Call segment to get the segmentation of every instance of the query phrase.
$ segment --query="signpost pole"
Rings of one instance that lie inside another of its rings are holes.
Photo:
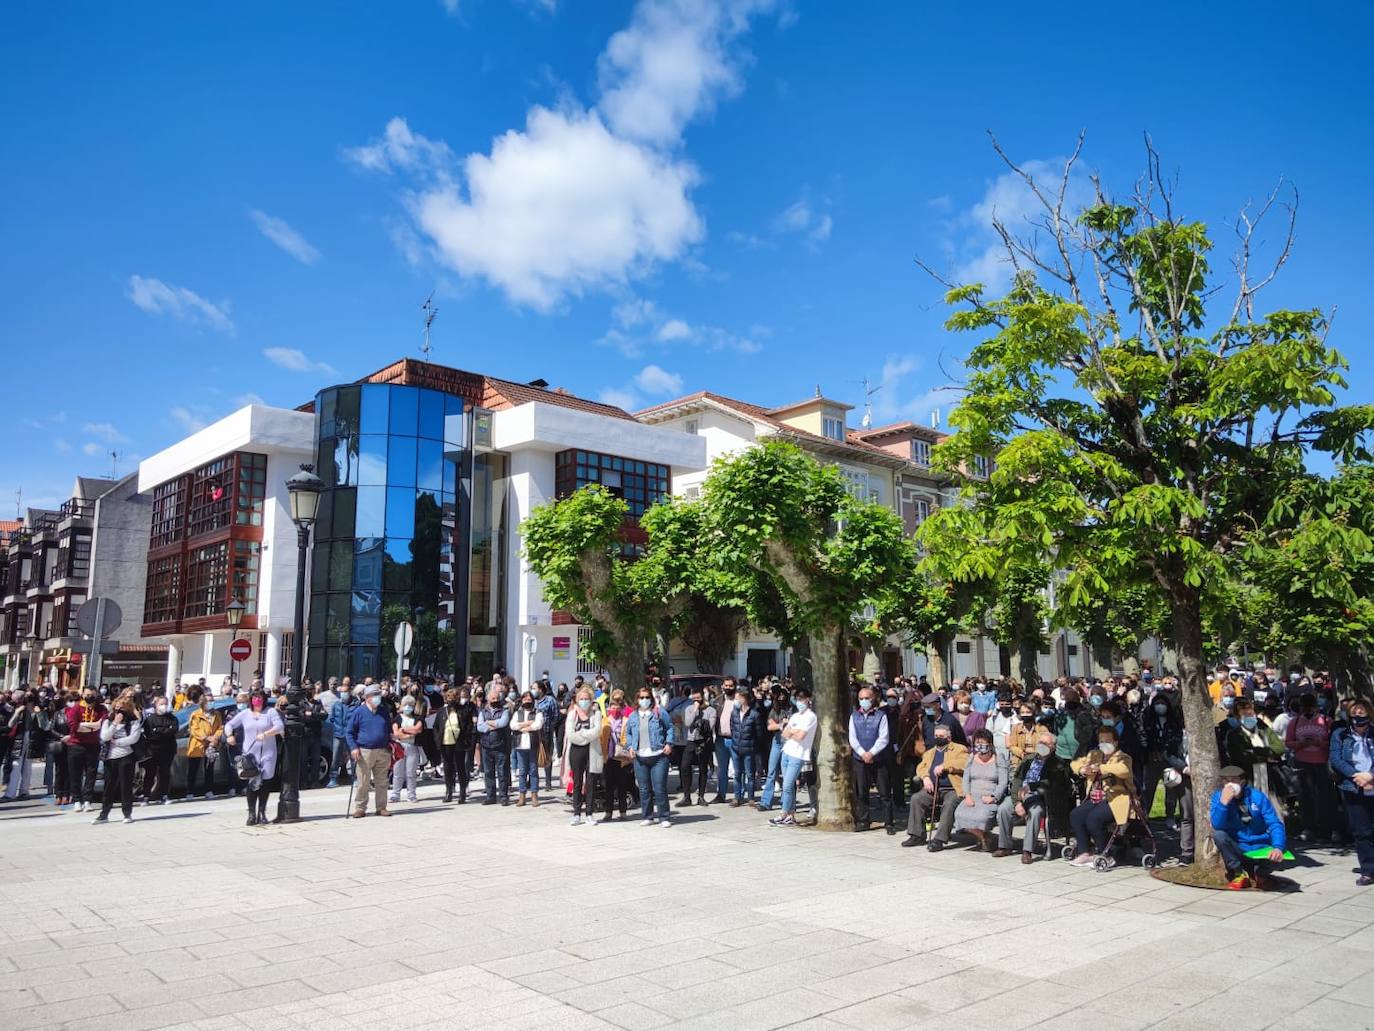
[[[99,689],[103,664],[103,659],[101,646],[104,635],[105,607],[106,602],[104,597],[98,597],[91,655],[91,660],[87,668],[89,672],[89,681],[87,685]]]

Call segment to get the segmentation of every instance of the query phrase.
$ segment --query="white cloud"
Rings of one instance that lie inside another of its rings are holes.
[[[169,413],[177,424],[187,433],[194,433],[208,425],[208,420],[198,413],[194,413],[185,406],[176,406],[171,408]]]
[[[335,374],[336,370],[327,363],[310,359],[303,351],[294,348],[278,347],[263,348],[262,353],[269,361],[288,371],[301,372],[317,372],[329,375]]]
[[[461,0],[441,0],[443,8],[450,17],[456,17],[460,12],[461,4]]]
[[[881,388],[872,395],[872,401],[875,425],[902,419],[910,420],[922,425],[929,425],[931,413],[942,407],[952,407],[957,398],[955,386],[949,384],[931,385],[932,376],[922,376],[916,384],[908,382],[909,378],[923,370],[923,363],[914,355],[889,356],[883,364],[878,384]],[[941,380],[945,379],[942,373],[938,375]],[[862,410],[862,397],[858,401]]]
[[[61,454],[70,454],[73,449],[70,442],[63,438],[59,438],[54,441],[54,448]]]
[[[229,314],[229,303],[225,301],[215,304],[186,288],[168,284],[158,279],[132,275],[129,280],[127,297],[138,307],[151,314],[166,314],[180,320],[207,327],[233,336],[235,328]]]
[[[818,249],[820,244],[829,239],[833,228],[833,218],[828,212],[816,210],[804,197],[782,211],[773,221],[773,230],[775,235],[799,235],[812,250]]]
[[[650,364],[643,368],[634,378],[635,385],[646,394],[657,395],[676,394],[682,390],[683,381],[681,376],[667,371],[655,364]]]
[[[68,416],[64,410],[41,417],[26,417],[22,421],[25,426],[35,429],[46,429],[52,426],[66,424]]]
[[[1003,290],[1009,285],[1013,270],[1000,237],[994,228],[994,222],[1000,222],[1009,232],[1029,242],[1036,234],[1034,225],[1045,213],[1027,182],[1009,170],[991,182],[978,202],[948,223],[949,247],[955,266],[952,278],[959,283],[981,283],[991,291]],[[1046,160],[1032,159],[1021,166],[1036,182],[1041,191],[1052,197],[1057,194],[1064,169],[1064,158]],[[1071,218],[1091,202],[1091,187],[1086,175],[1076,172],[1070,179],[1065,202],[1066,215]],[[1050,244],[1047,234],[1040,232],[1037,243]]]
[[[695,166],[680,153],[684,126],[739,90],[747,57],[738,46],[752,16],[775,7],[775,0],[639,0],[629,26],[612,36],[598,62],[599,103],[588,109],[570,101],[554,109],[537,104],[528,111],[524,127],[496,136],[488,153],[472,153],[458,162],[447,145],[413,132],[403,118],[392,118],[380,139],[344,152],[345,159],[367,170],[406,173],[414,182],[402,198],[416,231],[432,245],[435,259],[466,277],[481,279],[504,292],[513,302],[547,312],[568,297],[615,288],[660,263],[687,259],[689,247],[704,237],[704,225],[689,195],[700,179]]]
[[[266,405],[266,401],[258,394],[250,392],[236,396],[232,402],[235,410],[251,405]]]
[[[86,455],[91,457],[102,455],[106,453],[106,448],[101,444],[94,442],[87,442],[82,447],[82,452]]]
[[[278,217],[269,215],[254,208],[249,215],[261,233],[282,250],[303,264],[312,265],[321,257],[320,251],[308,241],[286,221]]]
[[[669,342],[691,338],[692,334],[691,327],[681,319],[670,319],[659,328],[655,337],[661,342]]]
[[[83,432],[111,444],[125,442],[129,439],[110,422],[100,422],[98,423],[86,423],[83,427]]]
[[[599,399],[602,403],[616,406],[628,411],[634,411],[638,406],[638,399],[632,390],[624,388],[606,388],[599,394]]]

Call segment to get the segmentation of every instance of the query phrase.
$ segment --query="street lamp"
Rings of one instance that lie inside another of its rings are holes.
[[[38,632],[36,624],[30,631],[26,639],[29,644],[29,665],[27,686],[33,686],[37,681],[37,676],[41,659],[41,643],[43,639]]]
[[[285,726],[285,758],[276,823],[298,822],[300,818],[299,788],[303,726],[300,704],[300,683],[304,662],[303,651],[305,628],[305,586],[311,526],[315,523],[323,481],[314,474],[314,465],[305,464],[286,481],[292,519],[298,531],[298,561],[294,618],[291,677],[288,684]]]
[[[231,659],[231,682],[236,690],[238,685],[238,661],[232,657],[232,645],[237,636],[237,631],[246,610],[246,606],[236,598],[227,606],[225,614],[227,623],[230,629]]]

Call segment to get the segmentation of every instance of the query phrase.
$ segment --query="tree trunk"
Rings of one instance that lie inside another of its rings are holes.
[[[849,687],[845,658],[845,639],[839,627],[831,627],[809,638],[815,709],[819,719],[816,762],[818,804],[817,827],[826,830],[852,830],[852,788],[848,726],[850,712]]]
[[[815,682],[813,674],[811,641],[809,637],[804,636],[794,643],[792,651],[793,655],[792,678],[794,685],[808,688],[815,692]]]
[[[932,636],[927,648],[928,670],[928,681],[934,691],[949,683],[947,662],[950,649],[954,640],[954,635],[950,633],[939,633]]]
[[[1362,650],[1334,644],[1327,652],[1326,661],[1326,669],[1336,683],[1338,696],[1342,698],[1358,697],[1366,701],[1370,699],[1370,671],[1367,659]]]
[[[632,703],[638,688],[644,685],[645,640],[641,635],[617,634],[616,641],[617,647],[615,656],[609,660],[607,668],[611,678],[612,686],[623,689],[627,699]]]
[[[1039,647],[1037,642],[1023,639],[1017,643],[1018,675],[1024,689],[1028,693],[1039,686],[1041,681],[1038,664],[1039,658]]]
[[[1200,597],[1196,590],[1187,587],[1176,590],[1171,601],[1173,621],[1173,642],[1177,652],[1183,713],[1188,742],[1188,760],[1193,790],[1193,811],[1195,838],[1195,863],[1205,867],[1218,884],[1223,882],[1224,870],[1213,840],[1210,812],[1211,798],[1219,786],[1219,761],[1213,716],[1213,704],[1207,688]]]

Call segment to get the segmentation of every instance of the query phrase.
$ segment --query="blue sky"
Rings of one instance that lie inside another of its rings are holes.
[[[1179,181],[1184,212],[1217,226],[1285,175],[1302,190],[1297,251],[1263,307],[1338,307],[1332,341],[1353,361],[1351,397],[1367,400],[1374,385],[1373,311],[1366,256],[1374,219],[1362,195],[1374,157],[1366,42],[1374,25],[1365,5],[1254,3],[1242,16],[1202,4],[1098,5],[1081,25],[1022,4],[834,3],[771,0],[413,0],[407,3],[7,4],[0,13],[0,98],[6,126],[0,162],[0,347],[8,374],[9,445],[0,461],[0,515],[10,517],[17,486],[30,504],[60,502],[74,474],[108,474],[113,448],[121,470],[252,398],[289,406],[419,349],[423,299],[436,289],[435,361],[641,406],[703,388],[779,405],[822,390],[861,405],[861,377],[876,382],[875,419],[928,418],[966,343],[942,330],[941,290],[912,263],[917,255],[956,276],[987,268],[989,203],[1008,195],[987,129],[1022,161],[1062,158],[1086,128],[1084,163],[1124,193],[1142,166],[1142,133],[1148,130]]]

